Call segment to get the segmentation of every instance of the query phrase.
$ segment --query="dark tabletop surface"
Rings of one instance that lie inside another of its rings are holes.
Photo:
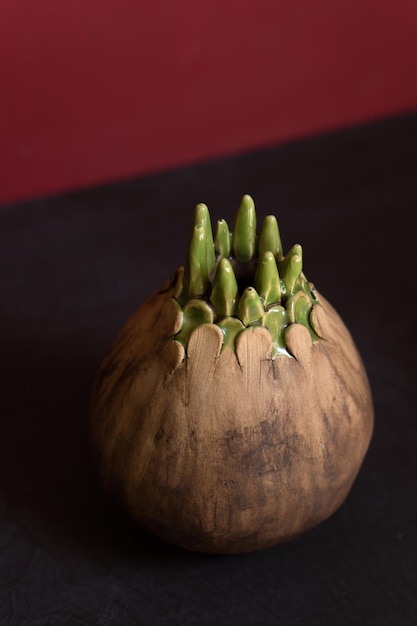
[[[408,115],[342,132],[91,190],[0,208],[1,336],[0,525],[0,624],[40,626],[267,625],[417,625],[417,436],[416,393],[417,115]],[[305,273],[339,311],[358,345],[371,381],[376,414],[375,432],[368,455],[347,501],[331,519],[295,540],[258,553],[234,556],[211,556],[189,553],[161,542],[138,529],[100,493],[88,452],[88,401],[95,372],[115,333],[146,296],[155,290],[184,259],[193,207],[199,201],[207,202],[213,218],[232,219],[242,193],[254,195],[259,217],[274,212],[279,220],[285,251],[296,242],[303,244]]]

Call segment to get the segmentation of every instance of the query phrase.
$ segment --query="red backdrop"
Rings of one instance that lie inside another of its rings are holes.
[[[210,0],[163,2],[152,0],[73,0],[69,3],[21,0],[2,0],[0,8],[0,203],[112,180],[276,142],[400,112],[417,106],[417,4],[415,0],[279,1]]]

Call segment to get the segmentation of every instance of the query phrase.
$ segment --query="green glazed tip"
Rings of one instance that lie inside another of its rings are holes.
[[[215,238],[215,251],[220,258],[225,258],[229,257],[230,253],[230,238],[231,238],[227,222],[223,219],[219,220],[218,219]]]
[[[255,252],[256,232],[256,215],[254,202],[250,195],[245,194],[243,197],[237,212],[233,232],[233,250],[235,259],[242,262],[247,262],[251,260]]]
[[[254,284],[266,308],[275,303],[279,303],[281,299],[281,288],[278,270],[274,255],[272,251],[265,251],[263,255],[259,259],[255,276]]]
[[[261,322],[265,311],[257,291],[252,287],[246,288],[241,297],[238,304],[238,317],[246,327]]]
[[[185,269],[185,279],[188,289],[188,298],[192,298],[201,296],[205,293],[209,286],[209,274],[207,262],[206,239],[206,230],[203,225],[195,225],[192,234],[189,245],[187,263]]]
[[[238,286],[232,265],[228,259],[223,258],[219,261],[213,281],[210,301],[213,305],[219,317],[233,316],[238,295]]]
[[[213,242],[213,238],[210,214],[207,206],[203,203],[198,203],[195,209],[194,218],[194,226],[203,226],[205,233],[205,240],[206,254],[207,270],[209,274],[214,270],[215,264],[215,254]]]
[[[267,215],[264,220],[259,238],[258,249],[259,258],[263,258],[265,252],[269,251],[273,253],[274,257],[277,261],[282,260],[283,256],[282,251],[282,247],[278,224],[276,217],[272,215]]]
[[[279,267],[283,280],[287,294],[292,294],[295,290],[296,285],[301,276],[303,265],[302,250],[301,245],[295,244],[288,253],[280,264]]]

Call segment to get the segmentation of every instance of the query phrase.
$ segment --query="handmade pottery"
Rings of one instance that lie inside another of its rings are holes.
[[[191,550],[226,553],[253,551],[287,540],[328,518],[344,501],[359,470],[370,441],[373,425],[372,399],[364,367],[349,332],[329,302],[315,290],[303,273],[301,245],[294,245],[284,257],[276,217],[267,216],[257,236],[254,202],[250,196],[243,196],[232,233],[223,219],[218,222],[214,240],[207,206],[197,204],[185,268],[179,267],[169,281],[137,310],[118,335],[97,376],[92,398],[91,427],[94,454],[104,487],[142,527],[168,541]]]

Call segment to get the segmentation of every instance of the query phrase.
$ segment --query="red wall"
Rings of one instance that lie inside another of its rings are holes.
[[[0,203],[106,181],[276,142],[391,114],[417,107],[417,0],[294,0],[290,1],[198,0],[159,1],[153,0],[72,0],[68,3],[24,0],[2,0],[0,7]]]

